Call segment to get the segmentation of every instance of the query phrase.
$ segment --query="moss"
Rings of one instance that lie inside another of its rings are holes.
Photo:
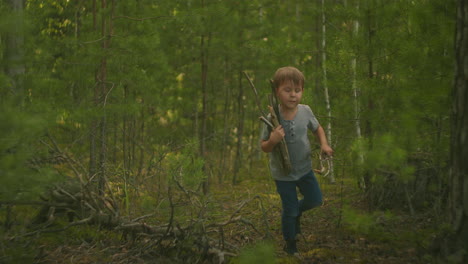
[[[240,264],[261,263],[270,263],[272,264],[277,263],[275,255],[275,251],[272,243],[270,242],[261,241],[261,242],[245,248],[240,254],[238,258],[233,259],[230,263],[233,264]]]

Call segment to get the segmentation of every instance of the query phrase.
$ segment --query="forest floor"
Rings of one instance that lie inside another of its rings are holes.
[[[304,213],[301,221],[303,233],[298,242],[301,259],[289,258],[282,250],[284,243],[282,238],[280,222],[281,216],[281,203],[273,182],[268,175],[266,180],[244,181],[238,186],[219,191],[220,197],[224,197],[222,204],[230,204],[244,196],[244,200],[255,194],[265,198],[268,215],[269,228],[273,238],[276,262],[281,263],[377,263],[388,264],[395,263],[399,264],[408,263],[436,263],[435,259],[429,254],[429,249],[435,236],[437,228],[435,221],[426,215],[411,215],[403,210],[399,211],[391,210],[381,211],[375,210],[370,213],[363,194],[358,188],[355,179],[337,179],[336,183],[330,185],[322,176],[317,176],[323,193],[324,205]],[[256,222],[260,222],[259,218]]]
[[[263,173],[248,180],[246,175],[236,186],[227,183],[212,185],[208,200],[210,205],[207,214],[217,222],[225,221],[234,215],[241,216],[245,221],[226,226],[222,235],[223,243],[237,247],[240,257],[231,259],[227,263],[377,263],[385,264],[396,263],[437,263],[429,253],[429,249],[437,229],[436,220],[424,215],[409,215],[405,210],[369,211],[362,192],[357,188],[354,179],[338,178],[335,184],[329,184],[326,179],[318,176],[324,199],[324,205],[304,213],[302,220],[302,235],[297,245],[302,257],[300,259],[287,256],[282,250],[283,244],[280,225],[281,205],[279,197],[275,189],[275,185],[268,172]],[[142,244],[137,245],[122,239],[122,234],[113,230],[104,230],[89,226],[75,226],[61,232],[43,233],[39,235],[11,239],[12,234],[2,233],[2,237],[11,237],[0,241],[0,263],[178,263],[160,256],[157,260],[142,256]],[[191,263],[193,259],[179,262],[180,263]],[[196,260],[200,263],[211,263],[203,261]]]

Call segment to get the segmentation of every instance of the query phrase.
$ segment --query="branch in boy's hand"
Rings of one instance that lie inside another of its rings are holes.
[[[276,94],[276,87],[273,80],[270,79],[271,92],[273,92],[270,94],[269,101],[271,106],[274,110],[275,113],[278,118],[280,114],[279,112],[278,101]]]
[[[254,93],[255,97],[255,99],[258,109],[264,118],[265,116],[266,118],[266,113],[262,110],[260,101],[258,97],[258,93],[255,87],[248,74],[244,71],[243,73],[248,81]]]
[[[283,128],[280,124],[280,126],[278,126],[271,131],[270,138],[269,140],[275,145],[276,145],[281,142],[284,138],[285,137],[285,133]]]
[[[264,116],[260,116],[259,119],[267,125],[270,129],[274,129],[274,127],[272,123],[266,118]]]
[[[289,173],[291,169],[291,164],[288,150],[284,136],[281,141],[278,144],[278,146],[282,160],[281,164],[286,174],[290,174]],[[280,125],[278,116],[276,114],[275,110],[272,106],[268,106],[269,109],[271,117],[271,122],[275,128],[279,127]],[[269,95],[270,105],[274,105],[273,95]]]
[[[243,73],[248,81],[255,95],[255,99],[258,109],[262,115],[259,119],[264,122],[270,129],[275,129],[280,125],[279,118],[279,111],[278,106],[277,99],[275,95],[275,85],[271,79],[270,82],[272,90],[272,94],[269,95],[269,100],[270,104],[269,109],[271,118],[271,122],[265,117],[267,117],[266,113],[262,110],[259,98],[258,97],[258,93],[253,83],[247,73],[244,71]],[[288,175],[291,169],[291,165],[288,151],[287,147],[286,142],[283,138],[279,143],[279,147],[280,155],[282,158],[282,168]]]

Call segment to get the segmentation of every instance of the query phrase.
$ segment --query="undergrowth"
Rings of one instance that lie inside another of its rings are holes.
[[[281,202],[276,192],[274,183],[267,175],[264,169],[260,169],[250,177],[243,177],[241,182],[234,186],[224,183],[211,186],[211,191],[209,195],[197,198],[196,204],[206,204],[204,213],[192,209],[190,204],[184,204],[184,193],[174,193],[173,203],[178,206],[174,217],[178,225],[198,219],[200,232],[207,224],[224,222],[235,216],[242,217],[242,221],[227,225],[214,236],[223,238],[209,242],[222,248],[225,244],[237,249],[237,257],[226,256],[225,263],[241,264],[248,263],[438,263],[430,253],[430,245],[438,229],[438,223],[427,215],[410,215],[402,210],[370,211],[366,210],[365,198],[352,179],[338,175],[336,184],[330,184],[324,179],[318,176],[324,198],[323,206],[304,213],[302,223],[303,234],[298,241],[298,247],[303,259],[288,257],[282,250],[283,245],[280,222],[281,216]],[[3,226],[0,230],[1,239],[0,263],[150,263],[156,260],[163,263],[216,263],[217,260],[201,255],[192,255],[191,246],[198,241],[182,241],[179,248],[161,245],[157,248],[166,248],[166,252],[156,252],[147,249],[154,243],[143,236],[133,237],[126,237],[119,231],[107,229],[103,227],[82,225],[55,232],[32,233],[27,227],[35,212],[32,206],[12,206],[11,210],[13,214],[9,216],[10,226],[6,229],[6,207],[0,208],[0,215]],[[145,198],[142,203],[144,207],[133,210],[136,215],[128,215],[127,218],[134,218],[137,214],[154,213],[144,220],[152,224],[165,224],[170,218],[171,204],[166,200]],[[67,226],[68,220],[64,217],[54,225],[56,230]]]

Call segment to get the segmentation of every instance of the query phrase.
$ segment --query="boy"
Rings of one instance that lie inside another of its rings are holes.
[[[319,186],[312,169],[310,144],[307,135],[308,128],[314,133],[321,146],[321,151],[330,157],[333,153],[332,148],[328,145],[324,130],[318,122],[309,106],[300,104],[304,88],[304,76],[299,70],[293,67],[284,67],[277,70],[273,80],[279,104],[280,119],[280,126],[272,130],[264,126],[261,144],[261,149],[269,154],[271,172],[276,184],[282,203],[282,231],[286,244],[284,250],[291,255],[297,255],[296,235],[301,233],[300,228],[300,217],[303,211],[322,205],[322,195]],[[288,175],[283,171],[280,164],[281,160],[278,151],[273,151],[274,148],[284,137],[286,141],[292,167]],[[297,195],[296,186],[305,197],[299,201]]]

